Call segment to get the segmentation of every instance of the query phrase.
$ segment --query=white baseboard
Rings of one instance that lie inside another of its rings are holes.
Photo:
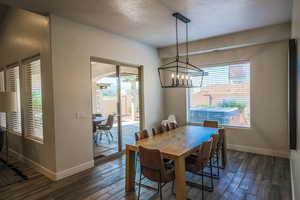
[[[295,195],[294,180],[294,173],[293,162],[291,158],[290,160],[290,168],[291,178],[291,182],[292,196],[292,200],[295,200]]]
[[[56,181],[62,179],[80,172],[90,168],[94,167],[94,160],[86,162],[74,167],[58,172],[55,172],[49,169],[30,159],[15,151],[11,149],[9,151],[19,158],[21,160],[26,162],[36,169],[38,172],[44,175],[50,179],[51,180]]]
[[[51,180],[55,181],[56,179],[56,173],[49,169],[34,161],[15,151],[11,149],[8,151],[10,152],[16,156],[21,160],[27,163],[35,169],[40,173],[44,175],[50,179]]]
[[[90,168],[94,167],[94,160],[93,160],[86,162],[71,168],[61,171],[56,173],[56,180],[59,180],[64,178],[75,174]]]
[[[289,152],[287,152],[275,151],[271,149],[259,148],[247,146],[232,144],[227,144],[227,148],[230,149],[240,151],[252,153],[265,155],[279,157],[288,158],[290,157]]]

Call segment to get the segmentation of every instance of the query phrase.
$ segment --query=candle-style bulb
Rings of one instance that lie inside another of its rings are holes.
[[[179,78],[180,78],[179,74],[177,74],[176,79],[176,85],[179,85]]]
[[[189,84],[189,80],[188,82],[189,77],[190,76],[186,75],[186,81],[187,87]]]
[[[172,86],[176,85],[175,84],[174,77],[175,77],[174,73],[171,74],[172,80]]]
[[[181,75],[182,83],[183,86],[184,84],[184,75]]]

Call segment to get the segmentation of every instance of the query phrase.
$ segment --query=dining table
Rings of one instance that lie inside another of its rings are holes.
[[[194,152],[198,150],[201,145],[202,144],[210,139],[212,135],[225,130],[222,128],[211,128],[192,125],[187,125],[153,136],[137,141],[133,144],[126,144],[126,163],[125,188],[126,192],[135,192],[135,173],[136,175],[135,163],[136,159],[135,158],[136,154],[139,150],[139,146],[141,146],[152,149],[158,149],[161,153],[164,158],[170,159],[174,161],[175,169],[176,196],[176,200],[186,200],[186,179],[185,175],[186,169],[185,162],[185,158],[190,155]],[[226,165],[226,154],[225,141],[222,147],[221,152],[222,158],[221,162],[223,167]]]

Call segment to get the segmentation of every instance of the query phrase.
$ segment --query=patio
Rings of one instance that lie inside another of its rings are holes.
[[[105,157],[113,154],[118,152],[118,128],[116,124],[115,123],[111,131],[113,137],[112,141],[110,136],[108,137],[104,134],[103,133],[102,137],[100,141],[100,132],[94,146],[94,157]],[[122,148],[124,151],[126,144],[132,144],[135,142],[135,138],[134,133],[138,131],[139,131],[139,122],[135,121],[133,122],[126,122],[122,123],[122,142],[123,140]]]

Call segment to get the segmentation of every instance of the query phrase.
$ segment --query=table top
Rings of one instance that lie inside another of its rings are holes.
[[[93,119],[94,122],[105,121],[105,117],[97,117]]]
[[[139,146],[141,145],[145,147],[155,149],[159,149],[164,156],[168,158],[175,158],[183,156],[187,156],[197,149],[201,144],[209,140],[213,134],[218,133],[219,129],[217,128],[211,128],[196,126],[186,125],[188,126],[183,126],[165,133],[150,137],[136,142],[136,144],[128,145],[129,150],[137,151]]]

